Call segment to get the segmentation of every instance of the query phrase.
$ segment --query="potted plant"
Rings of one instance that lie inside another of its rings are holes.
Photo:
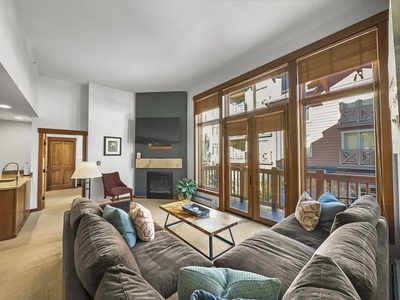
[[[178,197],[180,200],[191,199],[192,195],[197,191],[196,182],[192,179],[185,177],[177,182],[175,191],[178,193]]]

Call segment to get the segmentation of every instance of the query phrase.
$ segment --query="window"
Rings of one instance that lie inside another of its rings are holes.
[[[363,131],[342,132],[342,149],[341,162],[342,164],[353,165],[369,166],[373,167],[375,164],[375,153],[374,130],[367,130]]]
[[[374,78],[377,57],[376,36],[376,30],[371,30],[341,42],[325,48],[298,60],[299,84],[299,94],[304,108],[305,132],[307,180],[307,189],[313,197],[317,197],[316,192],[317,188],[322,185],[339,199],[348,204],[363,193],[373,193],[375,186],[375,173],[374,116],[373,100],[376,77]],[[341,180],[332,180],[330,176],[339,176]],[[308,122],[311,114],[313,118],[312,122]]]
[[[204,142],[201,137],[201,130],[212,123],[219,124],[220,138],[219,148],[211,147],[211,154],[223,153],[224,161],[220,160],[220,170],[229,170],[230,162],[239,163],[247,157],[243,152],[247,146],[252,162],[258,159],[260,163],[265,169],[272,168],[270,161],[274,161],[273,153],[268,149],[268,139],[264,134],[272,130],[255,131],[257,126],[253,120],[264,114],[284,107],[287,114],[284,127],[288,134],[284,139],[287,158],[291,165],[286,167],[291,171],[285,184],[286,201],[282,201],[289,209],[286,213],[291,213],[298,197],[298,191],[306,189],[314,197],[318,197],[328,190],[348,205],[362,194],[374,194],[381,206],[385,205],[390,228],[394,229],[393,194],[393,185],[392,172],[386,171],[392,168],[392,143],[389,102],[387,91],[388,83],[387,55],[378,55],[378,49],[387,49],[387,29],[388,15],[386,11],[317,42],[295,51],[230,80],[213,87],[207,91],[194,97],[197,129],[195,142],[197,151],[201,154]],[[248,121],[248,131],[250,143],[246,146],[239,133],[231,134],[233,139],[229,140],[228,125],[245,119]],[[220,194],[219,203],[221,208],[226,210],[232,183],[228,177],[219,181],[224,185],[214,192]],[[196,151],[196,176],[200,187],[204,177],[201,164],[201,157]],[[200,102],[213,95],[205,97],[206,92],[220,96],[215,102],[206,100],[203,105],[208,109],[200,109]],[[214,112],[220,116],[213,119],[209,117],[201,119],[200,114],[216,108],[220,109]],[[260,146],[256,154],[253,138],[259,133]],[[255,174],[251,174],[253,180],[243,177],[243,182],[255,182]],[[256,188],[251,188],[252,196],[258,195]],[[249,168],[252,173],[257,172],[258,168],[255,172],[253,162]],[[252,212],[256,215],[258,206],[254,204]],[[350,32],[358,32],[352,36],[345,36]],[[378,189],[376,183],[377,179],[381,183]],[[303,145],[305,149],[299,149],[297,145]],[[298,141],[299,135],[304,141]],[[299,119],[305,123],[299,124]]]
[[[289,96],[287,72],[285,72],[285,66],[284,66],[250,79],[237,85],[235,85],[224,90],[225,100],[229,108],[229,114],[230,116],[246,112],[251,112],[258,109],[266,108],[288,98]]]
[[[310,106],[305,106],[305,121],[307,122],[311,121],[310,110]]]
[[[312,141],[311,134],[306,134],[306,155],[307,157],[311,157],[313,156],[312,153]]]
[[[198,186],[205,189],[216,190],[219,188],[219,172],[220,158],[219,141],[220,137],[219,130],[219,114],[220,110],[218,106],[219,104],[217,93],[196,101],[195,111],[197,118],[197,128],[196,133],[200,142],[197,151],[197,165],[199,170],[197,180]]]

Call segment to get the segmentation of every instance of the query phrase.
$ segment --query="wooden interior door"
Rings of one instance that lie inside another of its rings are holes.
[[[70,138],[58,138],[48,137],[48,162],[47,185],[47,191],[74,188],[74,182],[71,177],[75,169],[76,141],[76,139]]]

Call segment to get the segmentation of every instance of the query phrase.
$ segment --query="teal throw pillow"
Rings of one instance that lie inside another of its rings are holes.
[[[134,226],[132,223],[131,219],[128,214],[124,210],[110,206],[111,205],[105,205],[103,212],[103,218],[113,225],[116,228],[131,249],[136,243],[136,234]]]
[[[330,232],[331,230],[332,225],[335,218],[336,214],[345,210],[346,210],[347,206],[338,200],[335,196],[328,192],[326,192],[318,199],[318,203],[319,201],[321,205],[321,213],[318,225],[320,228],[327,232]]]
[[[276,278],[270,278],[254,273],[226,268],[209,268],[205,267],[189,266],[180,269],[178,284],[178,299],[183,300],[190,299],[192,294],[197,290],[205,291],[217,297],[221,297],[227,299],[234,299],[241,298],[248,299],[271,300],[278,300],[281,285],[281,281]]]

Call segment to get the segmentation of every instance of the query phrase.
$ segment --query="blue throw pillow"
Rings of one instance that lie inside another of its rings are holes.
[[[110,206],[111,205],[105,205],[103,213],[103,218],[113,225],[116,228],[131,249],[136,243],[136,234],[134,226],[132,223],[131,219],[128,214],[124,210]]]
[[[227,299],[212,295],[211,293],[201,290],[195,290],[191,296],[190,300],[229,300]],[[257,300],[255,299],[248,299],[240,298],[236,298],[231,300]]]
[[[328,192],[326,192],[318,199],[318,203],[319,201],[321,205],[321,213],[318,225],[321,228],[325,231],[330,232],[331,230],[332,225],[335,218],[336,214],[345,210],[346,210],[347,206],[338,200],[335,196]]]

